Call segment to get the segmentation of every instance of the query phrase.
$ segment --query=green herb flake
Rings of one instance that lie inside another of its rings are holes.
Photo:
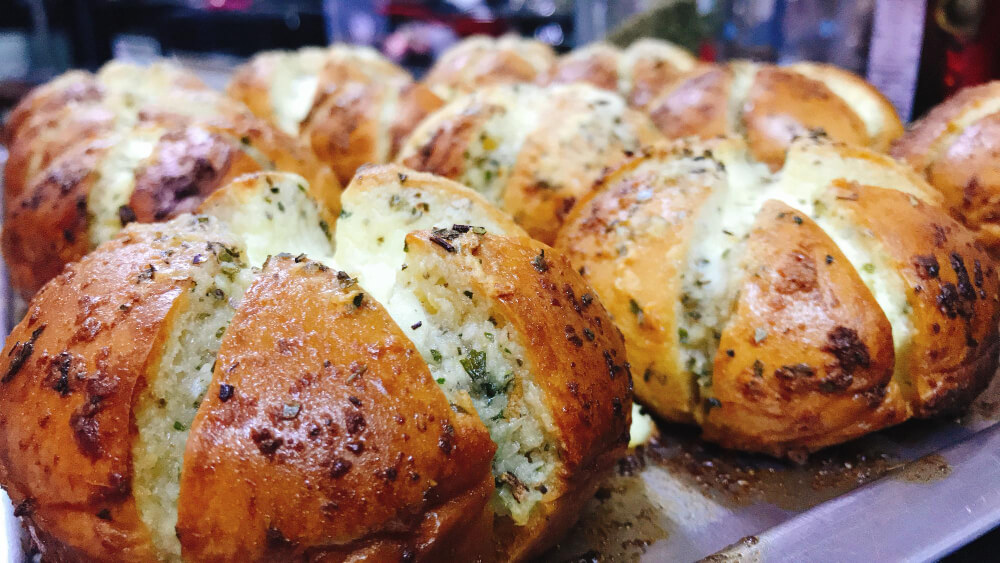
[[[215,335],[216,338],[219,339],[224,335],[226,328],[226,327],[222,326],[224,327],[219,327],[216,332]]]
[[[678,331],[679,341],[682,343],[687,343],[689,335],[687,330],[684,328],[679,328]]]
[[[862,270],[867,273],[872,274],[875,270],[875,266],[871,263],[864,263],[866,264],[862,265]]]
[[[493,333],[485,332],[484,334],[485,338],[491,342],[495,342],[495,337]]]
[[[433,361],[436,362],[440,363],[442,360],[442,355],[439,351],[435,349],[431,349],[430,351]]]
[[[630,299],[629,304],[631,313],[636,317],[639,324],[642,324],[644,320],[644,312],[638,303],[634,299]]]
[[[178,431],[184,431],[186,430],[186,426],[182,423],[179,421],[174,421],[173,428]]]
[[[446,381],[444,377],[440,377],[436,379],[436,381],[439,385],[443,385],[445,382]]]
[[[479,350],[469,350],[468,357],[460,359],[460,364],[473,381],[480,389],[486,397],[491,398],[496,395],[497,390],[490,380],[486,365],[486,353]]]

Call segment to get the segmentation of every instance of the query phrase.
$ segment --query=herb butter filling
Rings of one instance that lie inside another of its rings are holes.
[[[456,409],[463,409],[470,403],[486,426],[497,447],[492,469],[497,489],[491,504],[498,515],[509,516],[518,526],[527,523],[533,508],[551,488],[558,456],[546,431],[553,424],[518,335],[499,313],[491,309],[489,300],[471,287],[462,287],[460,277],[433,255],[417,258],[410,255],[386,304],[390,313],[418,348],[434,377]],[[475,258],[449,255],[450,261]],[[475,271],[473,266],[465,263],[465,269]]]

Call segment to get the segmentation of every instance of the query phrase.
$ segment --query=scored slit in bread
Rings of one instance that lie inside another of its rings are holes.
[[[557,491],[553,476],[557,459],[557,441],[553,438],[551,415],[534,380],[540,376],[526,358],[524,350],[529,343],[491,303],[492,296],[476,279],[484,277],[474,256],[460,252],[445,259],[421,246],[428,242],[408,236],[409,244],[405,270],[400,270],[386,306],[398,325],[410,328],[406,332],[426,361],[433,375],[453,404],[461,405],[470,400],[498,447],[493,463],[493,473],[497,483],[495,506],[498,515],[509,515],[517,525],[526,525],[535,505],[547,490]],[[461,246],[465,241],[452,240],[449,244]]]
[[[107,152],[94,171],[97,177],[88,197],[87,206],[90,216],[88,234],[94,246],[112,239],[123,226],[120,210],[128,205],[135,185],[136,169],[151,156],[157,143],[166,132],[164,128],[155,126],[138,127],[129,134],[119,134],[110,138],[107,143]]]
[[[218,218],[245,241],[249,263],[255,266],[263,264],[269,256],[284,253],[303,254],[328,265],[333,265],[333,230],[335,222],[326,209],[313,198],[306,180],[296,174],[268,172],[244,175],[210,195],[199,207],[198,212]]]
[[[181,546],[175,531],[181,471],[188,431],[211,380],[215,357],[228,324],[253,276],[247,263],[243,243],[218,221],[208,217],[185,216],[165,225],[139,225],[125,234],[139,230],[162,234],[155,239],[164,256],[162,262],[150,265],[149,276],[185,277],[190,285],[175,304],[168,322],[170,327],[161,356],[149,375],[135,405],[134,416],[138,435],[132,450],[134,494],[140,517],[149,529],[153,545],[169,560],[180,560]]]
[[[546,413],[532,382],[530,368],[525,366],[521,335],[513,334],[501,314],[490,310],[486,296],[475,297],[474,291],[456,279],[466,275],[463,269],[450,269],[433,254],[412,250],[405,238],[412,231],[424,229],[450,230],[452,225],[462,225],[469,230],[524,236],[523,231],[476,193],[454,182],[393,165],[364,169],[343,195],[344,212],[337,231],[337,262],[353,274],[382,302],[395,320],[417,346],[433,374],[454,404],[467,403],[461,396],[467,394],[499,447],[493,473],[506,484],[498,487],[498,511],[511,515],[518,524],[524,524],[552,468],[554,451],[545,444],[544,427],[528,413]],[[474,259],[465,257],[466,267],[475,269]],[[538,461],[527,461],[533,452]]]

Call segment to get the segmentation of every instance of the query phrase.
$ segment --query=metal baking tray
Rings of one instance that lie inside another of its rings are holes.
[[[727,451],[699,441],[696,429],[662,423],[653,442],[637,449],[619,463],[616,473],[587,505],[578,524],[562,543],[541,559],[548,561],[692,561],[704,558],[717,561],[821,560],[850,561],[924,561],[939,558],[1000,524],[1000,414],[1000,381],[998,377],[962,419],[910,422],[813,455],[805,465]],[[30,560],[7,494],[0,490],[0,563],[19,563]],[[10,291],[6,269],[0,259],[0,329],[7,336],[21,307]],[[0,145],[0,170],[7,154]]]

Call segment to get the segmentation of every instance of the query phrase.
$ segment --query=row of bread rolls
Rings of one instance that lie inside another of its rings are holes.
[[[336,169],[341,182],[347,182],[358,165],[365,162],[386,162],[396,157],[403,140],[424,116],[451,102],[493,87],[515,84],[551,85],[585,83],[622,96],[629,106],[648,115],[665,136],[676,138],[693,135],[708,138],[727,133],[744,134],[756,156],[776,168],[793,137],[823,129],[831,138],[884,150],[903,128],[891,104],[862,79],[831,66],[806,63],[783,67],[742,62],[729,65],[707,65],[673,44],[653,39],[640,40],[624,50],[599,42],[560,56],[542,42],[508,35],[498,39],[478,36],[465,39],[444,53],[419,83],[407,73],[370,49],[337,45],[324,49],[310,47],[291,52],[263,52],[238,70],[227,91],[289,134],[298,135]]]
[[[705,65],[669,43],[645,39],[624,50],[598,43],[557,58],[544,43],[511,37],[495,39],[475,37],[454,46],[419,83],[372,49],[339,45],[260,54],[236,71],[227,91],[236,102],[207,90],[194,75],[164,63],[145,69],[112,63],[95,75],[74,71],[36,90],[15,109],[4,131],[12,154],[5,172],[6,224],[3,247],[12,264],[13,285],[24,297],[33,293],[65,264],[100,244],[130,220],[161,220],[196,207],[206,195],[240,173],[255,170],[285,169],[303,175],[336,213],[337,181],[346,184],[361,163],[395,161],[470,184],[508,212],[535,238],[551,244],[565,215],[605,171],[620,164],[625,156],[662,138],[694,135],[706,138],[733,131],[746,137],[755,157],[777,168],[792,137],[821,129],[834,139],[884,148],[900,127],[898,119],[876,90],[849,73],[813,64],[782,68],[743,63],[726,66]]]
[[[454,100],[419,124],[397,157],[401,163],[463,181],[508,211],[532,235],[564,249],[604,301],[625,337],[637,381],[637,399],[662,417],[703,425],[705,437],[731,447],[794,457],[906,420],[955,412],[969,404],[996,372],[998,303],[995,266],[988,252],[998,202],[990,167],[998,162],[989,121],[1000,111],[1000,100],[992,84],[967,91],[938,108],[906,134],[893,108],[877,90],[852,74],[829,66],[806,63],[782,67],[745,62],[701,65],[656,42],[641,42],[624,51],[600,44],[573,51],[534,76],[535,84],[585,82],[629,100],[576,109],[569,101],[596,100],[601,95],[583,86],[493,85]],[[665,137],[687,139],[634,155],[632,146],[648,129],[640,114],[645,112]],[[485,57],[482,41],[467,56]],[[901,162],[879,154],[891,148]],[[589,135],[609,122],[604,135]],[[498,42],[495,50],[515,53]]]
[[[800,192],[817,195],[828,185],[860,182],[872,170],[871,186],[928,193],[922,199],[936,206],[955,199],[955,190],[944,185],[928,164],[923,170],[943,195],[929,187],[917,174],[871,152],[849,165],[839,159],[824,168],[824,152],[811,171],[804,161],[801,139],[824,137],[882,151],[900,131],[899,119],[876,90],[848,72],[811,64],[777,67],[740,62],[726,66],[702,65],[666,43],[643,41],[623,51],[602,44],[588,47],[557,58],[533,41],[476,38],[457,45],[418,85],[372,51],[340,47],[262,54],[237,73],[229,91],[314,149],[326,143],[308,131],[344,129],[336,135],[349,153],[354,146],[369,157],[338,156],[341,174],[349,175],[358,162],[392,156],[403,164],[463,182],[503,209],[532,236],[546,243],[554,243],[564,221],[595,193],[594,187],[641,149],[672,135],[707,137],[728,133],[744,150],[736,161],[717,160],[719,168],[741,164],[715,181],[733,187],[705,193],[764,193],[800,177]],[[978,135],[979,121],[991,111],[989,91],[966,97],[966,111],[941,109],[960,116],[929,119],[896,145],[897,155],[916,137],[927,138],[938,154],[960,135],[953,131],[969,125],[968,137]],[[719,400],[690,378],[690,369],[660,374],[665,390],[641,397],[664,417],[695,421],[701,398]],[[813,427],[799,420],[799,431],[787,427],[757,442],[736,434],[726,443],[749,449],[797,453],[846,439],[861,430],[806,430]],[[937,401],[941,404],[965,404],[984,379],[979,368],[926,394],[960,398]],[[689,145],[684,159],[666,159],[668,185],[683,184],[693,176],[684,166],[710,159],[698,145]],[[992,362],[991,337],[969,330],[969,361]],[[641,286],[646,269],[630,266],[605,281],[622,294],[626,285]],[[634,260],[624,239],[597,249],[598,258]],[[892,420],[944,410],[922,406],[911,393]],[[613,232],[631,230],[629,220],[610,221],[601,237],[605,246],[613,243]],[[765,203],[754,194],[738,215],[748,222]],[[807,196],[786,191],[783,202],[813,207]],[[886,284],[862,274],[867,290],[877,296]],[[672,244],[657,238],[650,252],[671,255]],[[988,161],[988,152],[976,151],[976,141],[953,144]],[[783,166],[789,145],[798,142],[796,166]],[[723,310],[734,297],[724,292],[709,299]],[[410,102],[413,91],[437,100],[427,105]],[[660,209],[655,222],[667,221],[676,211],[668,206]],[[40,274],[36,287],[76,253]],[[964,191],[987,194],[978,181],[965,183]],[[51,226],[51,219],[31,217],[42,233]],[[5,238],[16,238],[25,220],[5,230]],[[649,335],[639,331],[630,339],[638,349]],[[415,125],[417,116],[435,105],[445,104]],[[698,372],[712,364],[710,343]],[[979,271],[992,271],[990,263],[973,257]],[[910,354],[912,350],[895,342],[894,355]],[[43,247],[33,265],[54,254]],[[952,304],[938,306],[954,322]],[[884,315],[899,314],[886,304],[879,303]],[[629,335],[628,323],[618,315],[619,327]],[[865,275],[867,261],[851,265]],[[651,350],[668,344],[654,338]],[[903,286],[894,276],[892,283],[899,294]],[[946,353],[934,348],[935,362]],[[581,81],[592,84],[538,84]],[[893,329],[897,341],[905,331]]]
[[[119,560],[260,561],[281,559],[384,560],[520,560],[540,554],[566,531],[627,446],[632,385],[621,335],[579,274],[556,251],[527,237],[511,220],[473,191],[448,180],[393,166],[362,170],[344,193],[344,214],[333,242],[316,222],[323,210],[298,176],[268,172],[244,176],[206,198],[197,215],[183,214],[166,223],[134,224],[68,267],[32,298],[27,314],[8,339],[0,365],[0,479],[48,560]]]

